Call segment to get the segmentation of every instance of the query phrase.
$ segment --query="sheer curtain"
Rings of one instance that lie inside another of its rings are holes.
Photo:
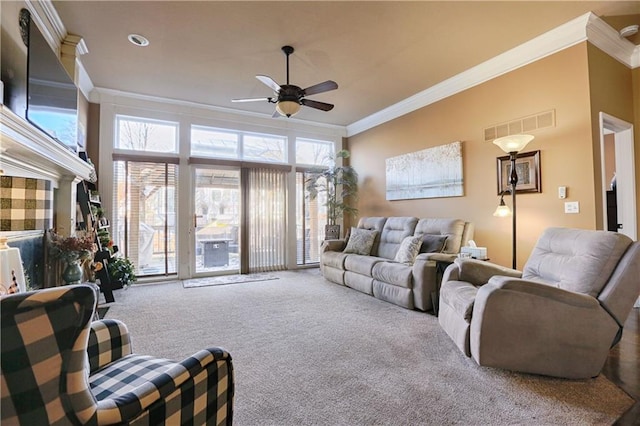
[[[245,207],[247,216],[249,272],[266,272],[286,269],[287,217],[287,172],[282,170],[254,168],[248,170],[248,203]]]

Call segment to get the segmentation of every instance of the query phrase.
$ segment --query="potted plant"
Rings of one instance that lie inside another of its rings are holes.
[[[135,273],[135,266],[131,260],[122,256],[113,256],[108,263],[108,269],[110,278],[113,283],[119,283],[123,287],[127,287],[137,280]]]
[[[312,171],[305,183],[309,198],[312,200],[319,196],[319,194],[324,194],[326,198],[325,205],[327,209],[327,223],[325,227],[325,239],[335,239],[340,238],[340,225],[337,221],[346,214],[356,215],[357,209],[348,204],[349,198],[357,195],[357,186],[358,176],[356,171],[351,166],[345,165],[340,166],[336,165],[336,159],[340,158],[344,160],[350,157],[349,151],[345,150],[341,150],[335,154],[335,157],[329,158],[330,164],[328,167]]]
[[[62,260],[66,265],[62,275],[63,280],[67,284],[76,284],[81,282],[83,277],[83,272],[81,264],[88,259],[92,259],[96,249],[93,235],[89,233],[79,233],[75,236],[63,237],[52,231],[50,235],[49,252],[52,258]]]

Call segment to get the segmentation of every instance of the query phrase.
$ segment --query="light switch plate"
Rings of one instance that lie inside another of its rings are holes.
[[[579,213],[579,202],[575,201],[576,202],[566,202],[564,203],[565,207],[565,213],[570,214],[575,214]]]
[[[567,190],[566,186],[561,186],[559,187],[558,188],[558,197],[561,199],[565,199],[567,195],[566,196]]]

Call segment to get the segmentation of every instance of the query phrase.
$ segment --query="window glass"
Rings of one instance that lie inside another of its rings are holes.
[[[278,136],[252,134],[248,134],[243,137],[243,158],[247,160],[251,160],[273,162],[286,162],[286,138]]]
[[[238,158],[238,133],[225,132],[210,128],[196,126],[192,126],[191,131],[191,155],[195,156],[199,156],[223,158]]]
[[[297,138],[296,141],[296,164],[316,165],[321,166],[327,166],[331,165],[331,160],[334,154],[334,144],[331,142]]]
[[[116,121],[117,131],[115,143],[115,148],[120,149],[148,152],[178,153],[178,123],[122,116],[117,116]]]

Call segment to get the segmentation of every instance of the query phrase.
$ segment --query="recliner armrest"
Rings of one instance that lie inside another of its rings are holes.
[[[511,292],[514,292],[542,297],[553,301],[578,307],[582,307],[591,308],[599,306],[599,301],[593,297],[585,294],[568,291],[543,283],[517,278],[502,276],[494,276],[488,282],[483,292],[495,291],[495,289],[507,290]],[[480,298],[480,291],[478,296]]]
[[[486,283],[494,276],[504,276],[508,277],[519,278],[522,276],[522,272],[514,269],[508,268],[485,261],[473,259],[463,259],[457,258],[454,262],[459,271],[458,280],[468,282],[476,286],[484,285]]]
[[[114,361],[119,359],[132,353],[129,333],[125,324],[120,321],[112,319],[94,321],[91,324],[87,350],[89,361],[91,374]]]

